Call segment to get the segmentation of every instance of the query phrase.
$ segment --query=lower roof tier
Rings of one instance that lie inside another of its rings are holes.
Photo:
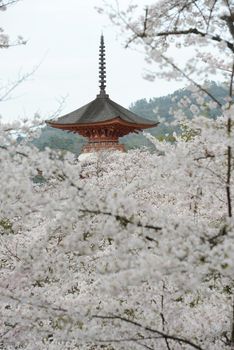
[[[93,123],[73,124],[61,124],[57,122],[46,122],[51,126],[55,128],[66,130],[71,132],[76,133],[89,138],[89,140],[98,140],[113,141],[118,140],[118,138],[126,135],[133,132],[137,133],[142,130],[148,128],[158,126],[158,122],[151,125],[147,124],[130,123],[123,120],[119,117],[111,119],[111,120]]]

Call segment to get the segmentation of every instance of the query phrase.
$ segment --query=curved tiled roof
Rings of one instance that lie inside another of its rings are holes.
[[[76,110],[59,118],[55,122],[55,120],[50,123],[63,124],[84,124],[91,123],[89,124],[100,122],[107,121],[118,117],[125,121],[129,123],[140,124],[147,124],[150,126],[157,124],[157,122],[139,116],[125,108],[113,101],[105,94],[99,94],[96,99]]]

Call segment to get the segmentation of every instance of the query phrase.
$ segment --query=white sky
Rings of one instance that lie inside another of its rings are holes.
[[[1,25],[13,41],[18,35],[22,35],[28,42],[26,46],[19,46],[0,51],[0,74],[1,78],[0,85],[4,86],[9,82],[16,80],[20,74],[32,71],[36,66],[40,65],[36,72],[16,89],[9,100],[1,103],[0,108],[0,113],[4,121],[17,119],[26,117],[31,118],[37,111],[43,118],[48,119],[58,107],[58,100],[67,95],[65,106],[61,114],[69,113],[95,98],[98,91],[98,50],[101,31],[104,32],[107,57],[107,91],[112,99],[126,107],[138,99],[166,95],[179,87],[178,83],[169,82],[158,80],[152,83],[143,79],[144,68],[148,68],[143,55],[135,51],[123,49],[124,38],[117,36],[117,29],[111,24],[106,16],[99,15],[93,7],[102,5],[102,0],[23,0],[16,5],[11,7],[5,12],[0,12],[1,20]],[[138,4],[143,6],[152,1],[146,0],[138,0]],[[121,0],[120,3],[126,4],[127,0]]]

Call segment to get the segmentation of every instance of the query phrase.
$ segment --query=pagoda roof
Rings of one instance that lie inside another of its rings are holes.
[[[155,126],[159,123],[139,116],[110,99],[108,95],[99,93],[96,98],[87,104],[72,112],[60,117],[53,121],[49,121],[49,124],[67,124],[75,125],[82,124],[94,124],[109,121],[115,118],[119,118],[128,123],[133,124],[147,125],[150,127]]]

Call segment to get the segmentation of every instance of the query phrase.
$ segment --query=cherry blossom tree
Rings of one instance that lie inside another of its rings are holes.
[[[79,163],[69,154],[64,160],[57,154],[48,150],[41,153],[24,143],[16,145],[13,138],[8,135],[1,153],[1,161],[4,165],[4,189],[1,193],[2,236],[1,241],[1,323],[3,348],[66,348],[91,349],[100,346],[108,349],[173,348],[217,349],[230,347],[230,334],[233,237],[231,220],[226,221],[225,184],[221,178],[225,174],[222,153],[226,146],[221,141],[225,131],[220,120],[220,129],[215,121],[203,120],[208,124],[202,133],[189,142],[178,139],[176,144],[161,143],[153,140],[157,152],[151,154],[146,150],[131,151],[126,154],[99,154],[98,158]],[[35,184],[38,168],[43,174],[43,183]],[[3,136],[15,126],[5,126]]]
[[[121,10],[117,2],[114,8],[111,3],[104,3],[109,12],[110,19],[117,25],[121,27],[124,32],[129,31],[129,37],[126,44],[127,48],[130,44],[143,45],[147,59],[150,63],[155,62],[159,65],[159,72],[152,72],[148,73],[147,77],[152,80],[158,75],[170,79],[185,79],[190,82],[195,89],[195,96],[199,104],[204,105],[203,94],[208,95],[212,103],[210,105],[211,108],[221,108],[226,114],[227,137],[231,138],[231,117],[227,116],[229,107],[231,107],[233,91],[234,61],[233,55],[234,51],[234,11],[233,4],[230,0],[190,1],[171,1],[158,1],[157,3],[146,8],[143,15],[137,18],[133,15],[138,9],[137,5],[131,4],[125,12]],[[229,92],[229,96],[226,106],[209,92],[203,83],[213,75],[217,76],[225,82]],[[230,187],[232,150],[228,145],[227,155],[228,170],[227,171],[226,187],[228,206],[228,215],[232,217]],[[186,56],[186,49],[192,49],[192,57],[188,58],[182,65],[180,61],[175,63],[175,49],[180,50],[184,47],[184,52]],[[192,105],[191,110],[195,115],[198,112],[197,107]],[[169,56],[171,47],[173,47],[173,57]],[[103,12],[103,8],[98,8],[99,12]]]
[[[136,8],[131,6],[126,13],[112,12],[111,18],[131,30],[130,42],[144,45],[148,59],[159,63],[167,77],[189,79],[195,88],[191,93],[196,98],[198,107],[183,99],[178,102],[179,111],[175,111],[175,120],[186,124],[187,130],[193,130],[189,137],[174,135],[176,143],[158,142],[151,135],[145,134],[156,147],[152,153],[145,149],[130,151],[126,153],[100,153],[80,162],[71,154],[63,155],[50,149],[40,152],[28,142],[37,135],[41,119],[11,124],[0,124],[0,160],[1,164],[0,219],[1,248],[0,253],[0,320],[1,349],[80,349],[84,350],[157,349],[169,350],[190,349],[209,350],[234,349],[233,302],[233,235],[233,168],[232,91],[233,75],[231,45],[233,41],[227,18],[232,11],[231,3],[224,1],[181,1],[161,1],[149,8],[140,19],[128,18]],[[196,71],[189,68],[189,63],[181,68],[167,56],[168,44],[178,46],[177,40],[182,40],[181,45],[197,46],[201,61]],[[230,88],[225,105],[210,94],[201,81],[216,69],[222,71]],[[214,43],[224,58],[222,65],[217,55],[205,61],[203,49],[212,52],[207,42]],[[203,108],[220,108],[222,115],[215,120],[204,116]],[[188,104],[195,118],[184,120],[183,109]],[[212,66],[206,70],[201,66],[208,63]],[[190,32],[194,28],[206,35]],[[176,30],[187,32],[173,34]],[[168,35],[157,35],[166,31]]]
[[[148,72],[147,78],[152,80],[157,76],[169,79],[185,79],[191,83],[192,89],[192,97],[198,101],[199,108],[186,99],[179,101],[180,110],[175,114],[178,120],[183,121],[183,107],[190,105],[191,112],[197,117],[190,121],[186,121],[187,125],[191,126],[191,130],[198,130],[200,143],[202,139],[204,154],[193,158],[199,161],[205,162],[204,167],[221,180],[220,184],[223,189],[223,195],[218,197],[226,203],[226,220],[224,215],[221,221],[225,226],[225,232],[220,228],[219,233],[212,238],[225,241],[232,231],[232,196],[231,192],[233,167],[232,123],[233,79],[233,33],[233,5],[231,1],[218,1],[159,1],[153,5],[148,6],[144,11],[142,16],[138,16],[139,10],[138,6],[133,4],[125,11],[120,8],[109,3],[105,3],[106,8],[112,22],[119,26],[124,34],[129,34],[126,40],[126,47],[140,45],[144,48],[147,60],[151,64],[156,63],[160,69]],[[214,96],[210,94],[204,83],[206,79],[213,75],[225,82],[228,91],[226,103],[222,103]],[[202,117],[202,109],[208,107],[204,99],[205,95],[210,99],[209,108],[220,108],[223,116],[214,122],[206,120]],[[205,193],[198,184],[192,188],[198,192],[191,197],[195,199],[193,207],[197,215],[199,198]],[[186,60],[175,60],[175,49],[186,54],[187,49],[192,50],[192,55]],[[209,168],[215,157],[223,160],[216,170]],[[234,339],[233,329],[228,343],[233,349]],[[233,282],[230,275],[229,290],[231,295]],[[220,137],[219,152],[215,144]],[[209,252],[211,248],[207,247],[205,251]],[[211,258],[209,262],[213,263],[215,259]],[[192,170],[190,177],[194,175]],[[104,10],[99,8],[100,13]],[[200,139],[203,133],[204,138]],[[222,128],[222,137],[220,133]]]
[[[34,73],[37,68],[36,66],[31,72],[23,74],[22,73],[12,82],[8,82],[7,84],[3,84],[3,86],[0,86],[0,102],[5,101],[11,97],[11,93],[23,82],[27,79]],[[8,34],[6,34],[4,30],[1,26],[0,29],[0,49],[7,49],[13,46],[23,45],[27,44],[23,37],[19,35],[15,41],[11,42]],[[1,11],[6,11],[10,6],[15,4],[19,2],[19,0],[0,0],[0,13],[1,15]]]
[[[0,27],[0,48],[8,48],[11,46],[26,44],[26,42],[23,38],[22,36],[18,36],[17,40],[14,42],[10,42],[8,34],[5,33],[3,28]],[[6,11],[8,7],[20,1],[21,0],[0,0],[0,11]]]

